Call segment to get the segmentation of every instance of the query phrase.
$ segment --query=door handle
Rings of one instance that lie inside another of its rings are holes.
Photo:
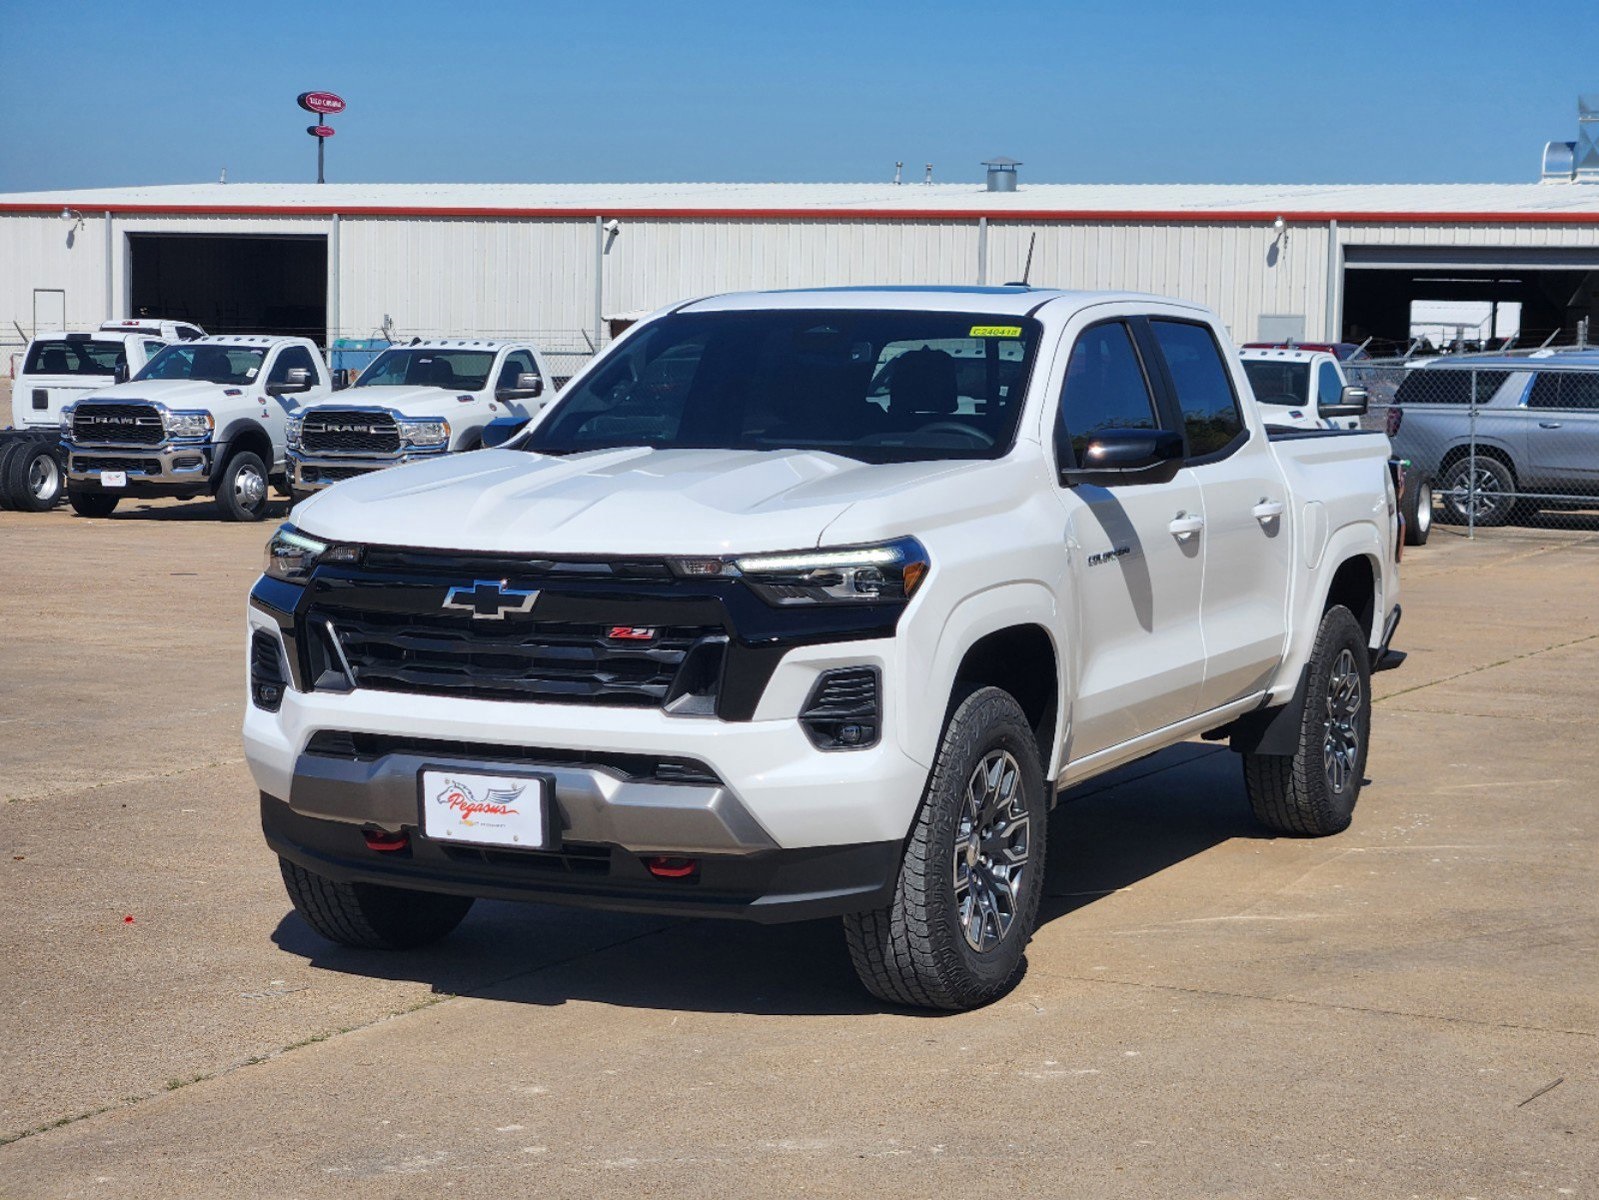
[[[1205,523],[1203,516],[1191,515],[1180,511],[1168,525],[1169,532],[1180,540],[1199,534],[1203,530]]]
[[[1283,502],[1263,498],[1252,510],[1253,516],[1258,520],[1263,522],[1281,517],[1286,509]]]
[[[1540,421],[1538,424],[1541,429],[1558,429],[1562,427],[1562,422],[1544,421]]]

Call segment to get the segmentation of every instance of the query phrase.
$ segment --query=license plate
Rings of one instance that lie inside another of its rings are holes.
[[[127,475],[125,471],[113,471],[107,470],[100,473],[100,481],[103,487],[112,488],[122,488],[127,486]]]
[[[421,772],[423,832],[431,839],[461,843],[541,850],[548,845],[549,780],[540,777],[499,775],[426,769]]]

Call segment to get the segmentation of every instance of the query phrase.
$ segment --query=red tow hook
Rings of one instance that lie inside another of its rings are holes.
[[[691,858],[664,856],[651,856],[643,859],[645,867],[653,876],[663,879],[685,879],[697,875],[699,868],[698,859]]]
[[[409,834],[403,830],[397,833],[370,829],[362,831],[368,849],[380,852],[396,852],[406,850],[409,845]]]

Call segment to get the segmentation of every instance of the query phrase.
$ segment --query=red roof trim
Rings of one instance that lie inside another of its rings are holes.
[[[1244,210],[963,210],[840,208],[576,208],[283,205],[195,205],[111,203],[77,205],[74,210],[92,214],[312,217],[407,217],[432,218],[567,219],[592,221],[596,217],[645,220],[755,219],[825,221],[897,220],[916,221],[974,221],[980,218],[1008,222],[1065,223],[1271,224],[1279,215],[1289,223],[1322,224],[1334,220],[1347,223],[1599,225],[1599,211],[1457,212],[1385,212]],[[61,204],[0,202],[0,214],[58,214]]]

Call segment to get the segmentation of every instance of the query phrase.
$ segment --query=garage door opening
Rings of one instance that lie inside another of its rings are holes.
[[[1496,349],[1591,343],[1599,336],[1599,251],[1549,248],[1347,247],[1343,300],[1343,340],[1360,343],[1371,337],[1373,354],[1402,352],[1419,339],[1422,349]]]
[[[211,333],[248,333],[305,336],[321,345],[326,339],[328,250],[326,236],[129,234],[131,316],[194,321]]]

